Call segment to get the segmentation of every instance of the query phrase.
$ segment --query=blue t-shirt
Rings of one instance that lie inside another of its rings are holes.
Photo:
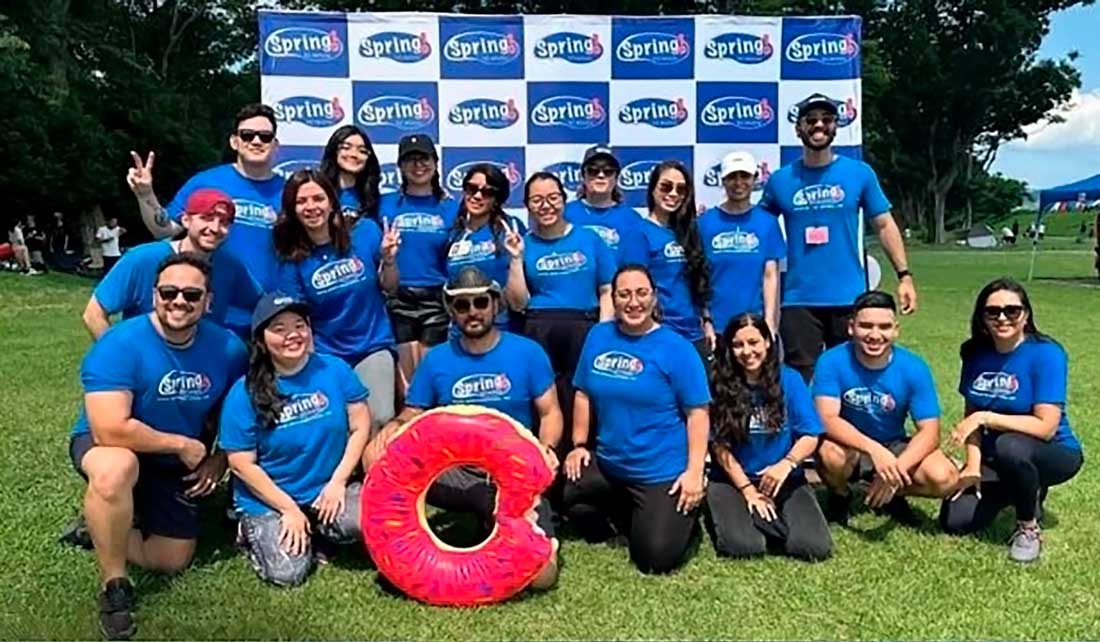
[[[646,255],[645,242],[640,233],[640,224],[643,220],[633,208],[621,203],[605,208],[597,208],[582,200],[568,202],[564,211],[565,218],[572,223],[589,229],[597,233],[605,243],[615,254],[617,268],[630,263],[645,263]]]
[[[774,172],[765,186],[760,206],[774,214],[783,216],[787,242],[787,270],[783,282],[782,306],[849,306],[867,287],[863,256],[863,227],[864,215],[871,219],[887,213],[891,206],[870,166],[861,161],[838,155],[830,164],[822,167],[805,167],[800,159]]]
[[[232,383],[247,371],[248,355],[244,344],[229,331],[207,320],[200,321],[191,344],[185,348],[171,347],[157,331],[148,314],[122,321],[114,326],[92,345],[82,362],[80,375],[84,393],[115,391],[128,391],[132,393],[131,416],[158,431],[198,438],[202,435],[207,416],[215,409]],[[71,434],[75,436],[90,433],[90,428],[83,407]],[[155,455],[158,462],[173,468],[182,464],[175,455]]]
[[[710,265],[711,284],[714,294],[710,307],[716,332],[721,333],[732,318],[745,313],[762,314],[764,310],[763,291],[763,275],[767,261],[778,261],[786,256],[786,247],[776,217],[756,206],[741,214],[730,214],[714,206],[697,219],[705,255]]]
[[[663,325],[640,337],[623,333],[614,320],[598,324],[591,329],[584,344],[573,381],[575,387],[588,395],[597,421],[596,457],[603,472],[628,483],[655,484],[672,481],[685,471],[688,461],[686,410],[707,405],[711,400],[706,373],[701,359],[695,358],[694,348],[680,335]]]
[[[798,372],[786,366],[781,366],[780,377],[786,420],[776,432],[768,432],[756,411],[750,419],[748,440],[731,448],[731,452],[748,477],[755,482],[766,468],[778,462],[788,454],[796,441],[803,436],[821,436],[825,431],[816,412],[808,387]],[[729,480],[725,471],[715,460],[710,468],[711,479]],[[791,475],[802,475],[801,469],[796,469]]]
[[[316,348],[320,352],[338,356],[354,366],[367,356],[379,350],[392,348],[395,344],[378,277],[380,254],[381,232],[378,226],[368,221],[362,221],[352,228],[350,252],[340,257],[332,244],[316,247],[306,259],[297,262],[285,261],[280,263],[279,289],[308,303],[311,309],[311,319]]]
[[[533,310],[546,309],[591,311],[597,309],[599,304],[599,287],[610,284],[616,270],[614,254],[598,235],[588,229],[574,225],[561,237],[549,240],[541,238],[532,231],[525,236],[524,269],[530,297],[528,308]]]
[[[452,339],[430,349],[416,370],[406,396],[406,406],[425,409],[454,404],[468,404],[484,406],[503,412],[528,428],[534,425],[533,402],[555,384],[555,376],[548,357],[542,348],[532,340],[501,330],[499,343],[485,354],[471,354],[463,348],[459,339]]]
[[[272,229],[281,206],[281,201],[285,180],[281,175],[273,174],[271,178],[264,180],[253,180],[242,175],[233,164],[223,164],[196,174],[183,185],[172,200],[165,208],[167,214],[175,221],[180,220],[188,197],[196,190],[202,188],[214,188],[225,192],[234,202],[236,211],[234,223],[221,249],[232,255],[249,270],[251,275],[265,290],[273,288],[277,277],[277,261],[273,243]],[[232,304],[246,308],[248,303],[232,300]]]
[[[401,245],[397,257],[401,285],[408,287],[440,287],[447,281],[447,250],[448,238],[457,213],[458,202],[454,199],[437,200],[434,196],[410,196],[399,193],[383,195],[379,209],[379,219],[387,221],[400,232]]]
[[[315,500],[331,478],[346,450],[349,435],[348,404],[365,401],[369,393],[350,367],[339,359],[328,355],[314,354],[302,370],[290,377],[276,376],[276,387],[286,397],[278,421],[274,427],[260,425],[243,376],[232,386],[221,411],[219,441],[226,452],[255,451],[258,464],[278,487],[300,505],[307,505]],[[238,479],[234,481],[234,500],[238,510],[249,515],[260,515],[273,510]]]
[[[449,246],[446,262],[448,279],[453,278],[465,267],[474,265],[499,284],[502,290],[506,287],[509,271],[510,257],[503,245],[507,233],[502,230],[499,234],[501,247],[497,253],[497,245],[490,225],[486,223],[475,231],[467,230],[456,236]],[[498,327],[508,327],[511,318],[507,304],[501,299],[500,310],[494,323]],[[509,216],[505,224],[510,226],[517,221],[521,235],[526,233],[526,226],[518,219]],[[452,336],[458,336],[457,331],[452,330]]]
[[[1076,450],[1082,450],[1081,444],[1070,427],[1066,406],[1068,371],[1068,358],[1062,346],[1054,341],[1029,337],[1011,353],[1001,354],[991,347],[982,349],[969,360],[963,362],[959,388],[959,392],[974,409],[1012,415],[1027,415],[1032,413],[1033,406],[1041,403],[1057,405],[1062,411],[1057,429],[1051,441]],[[987,453],[992,452],[987,443],[983,448]],[[990,432],[987,437],[996,433]]]
[[[868,369],[858,361],[854,344],[849,341],[828,350],[820,356],[814,369],[813,388],[814,396],[839,399],[841,403],[840,416],[863,434],[883,445],[906,438],[905,418],[910,417],[916,422],[940,417],[940,408],[932,373],[923,359],[905,348],[895,345],[892,350],[892,357],[886,367],[878,370]]]
[[[648,268],[655,282],[659,301],[664,316],[662,323],[693,342],[703,338],[700,312],[692,301],[691,290],[688,281],[687,264],[684,250],[677,241],[673,231],[647,219],[642,221],[641,230],[646,242],[646,258],[643,262]]]
[[[124,319],[151,312],[154,307],[153,292],[157,277],[157,269],[161,261],[175,254],[172,241],[155,241],[137,246],[127,251],[96,287],[93,294],[108,315],[121,314]],[[262,295],[262,289],[236,257],[219,249],[212,256],[211,288],[214,294],[208,319],[246,338],[249,334],[249,323],[240,317],[231,314],[230,298],[234,299],[251,309]]]

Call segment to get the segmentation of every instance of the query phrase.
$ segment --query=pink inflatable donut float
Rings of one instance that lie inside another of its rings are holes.
[[[362,527],[365,544],[379,571],[404,594],[428,604],[458,606],[488,604],[506,600],[526,588],[553,558],[558,548],[557,540],[549,537],[537,526],[535,509],[544,490],[553,482],[554,474],[533,434],[507,415],[485,407],[457,405],[430,410],[402,426],[381,457],[370,468],[362,492]],[[457,466],[476,466],[486,471],[497,486],[495,527],[486,541],[472,548],[455,548],[439,540],[426,523],[425,494],[440,473]]]

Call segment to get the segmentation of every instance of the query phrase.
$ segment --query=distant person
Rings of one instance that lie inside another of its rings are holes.
[[[1002,243],[1006,245],[1014,245],[1016,240],[1015,233],[1012,228],[1006,226],[1001,229],[1002,239]]]
[[[1086,237],[1087,231],[1087,225],[1084,220],[1079,225],[1077,237],[1075,240],[1076,243],[1082,243]]]
[[[21,271],[26,275],[31,276],[40,274],[32,265],[29,252],[23,232],[23,222],[17,221],[9,232],[8,237],[16,263]]]
[[[45,231],[41,226],[37,226],[33,215],[26,217],[26,224],[23,230],[32,266],[42,272],[47,272],[48,268],[45,256],[47,245],[47,239]]]
[[[120,242],[120,238],[127,231],[120,227],[116,217],[112,217],[107,220],[106,225],[98,228],[95,235],[96,240],[100,242],[103,260],[103,274],[108,273],[113,266],[117,263],[121,255]]]
[[[1011,227],[1012,235],[1014,239],[1019,237],[1020,231],[1020,225],[1018,220],[1014,220]]]

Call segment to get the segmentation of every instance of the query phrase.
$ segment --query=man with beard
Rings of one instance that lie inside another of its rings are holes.
[[[124,319],[149,313],[154,307],[154,285],[157,267],[164,259],[175,254],[189,252],[210,260],[213,253],[226,239],[235,218],[235,206],[230,197],[220,190],[205,188],[194,191],[187,200],[181,220],[185,234],[177,240],[161,240],[144,244],[129,250],[106,275],[93,292],[82,315],[85,326],[94,339],[98,340],[110,327],[109,316],[120,312]],[[247,337],[247,328],[232,327],[228,320],[230,295],[245,306],[253,306],[263,292],[237,258],[227,253],[220,253],[213,265],[212,279],[213,289],[219,296],[212,298],[210,319]]]
[[[390,421],[366,448],[363,467],[368,468],[380,457],[401,426],[431,408],[455,404],[481,405],[505,413],[530,430],[535,427],[535,411],[538,415],[538,438],[546,454],[557,469],[555,449],[562,435],[562,416],[556,393],[555,376],[549,358],[539,344],[527,338],[498,329],[493,323],[501,303],[501,287],[478,268],[472,266],[461,269],[444,288],[444,299],[454,324],[460,329],[460,335],[431,349],[415,372],[406,397],[406,407],[396,418]],[[484,523],[491,523],[495,507],[495,487],[483,471],[467,469],[453,469],[443,473],[430,488],[426,497],[428,504],[448,510],[476,513]],[[550,537],[554,536],[553,516],[548,500],[544,497],[537,508],[537,525]],[[532,588],[545,589],[553,586],[557,576],[557,564],[554,560],[532,583]]]
[[[227,330],[203,319],[210,302],[210,266],[205,259],[192,253],[171,254],[156,270],[154,312],[120,322],[94,343],[82,362],[83,409],[72,431],[69,452],[74,467],[87,481],[84,512],[103,583],[98,597],[101,628],[108,639],[129,639],[136,631],[131,613],[134,608],[134,589],[126,573],[127,561],[151,570],[172,573],[187,568],[194,554],[199,527],[198,499],[211,493],[224,475],[227,463],[223,453],[211,453],[218,406],[230,385],[247,370],[247,352],[242,342]]]
[[[903,315],[916,311],[917,295],[907,261],[903,240],[874,171],[866,163],[836,154],[831,146],[837,132],[838,104],[822,94],[813,94],[799,104],[795,130],[803,145],[802,158],[773,173],[765,187],[760,205],[775,215],[782,215],[788,248],[787,272],[783,280],[780,327],[786,363],[799,371],[808,382],[820,352],[847,340],[847,324],[854,299],[867,288],[863,243],[864,214],[869,218],[898,276],[898,297]]]

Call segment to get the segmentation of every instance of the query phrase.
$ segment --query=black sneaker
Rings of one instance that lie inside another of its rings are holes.
[[[83,515],[82,515],[66,526],[58,540],[60,543],[69,545],[87,550],[92,550],[94,546],[88,530]]]
[[[136,632],[136,627],[131,612],[134,607],[134,587],[128,578],[115,578],[108,582],[98,597],[100,617],[100,626],[105,637],[110,640],[129,640]]]
[[[847,526],[850,510],[850,505],[851,499],[850,495],[841,495],[831,492],[828,494],[824,514],[828,522],[835,523],[842,526]]]
[[[897,496],[881,508],[881,513],[888,515],[894,520],[903,525],[912,528],[919,526],[922,522],[921,518],[913,509],[905,497]]]

